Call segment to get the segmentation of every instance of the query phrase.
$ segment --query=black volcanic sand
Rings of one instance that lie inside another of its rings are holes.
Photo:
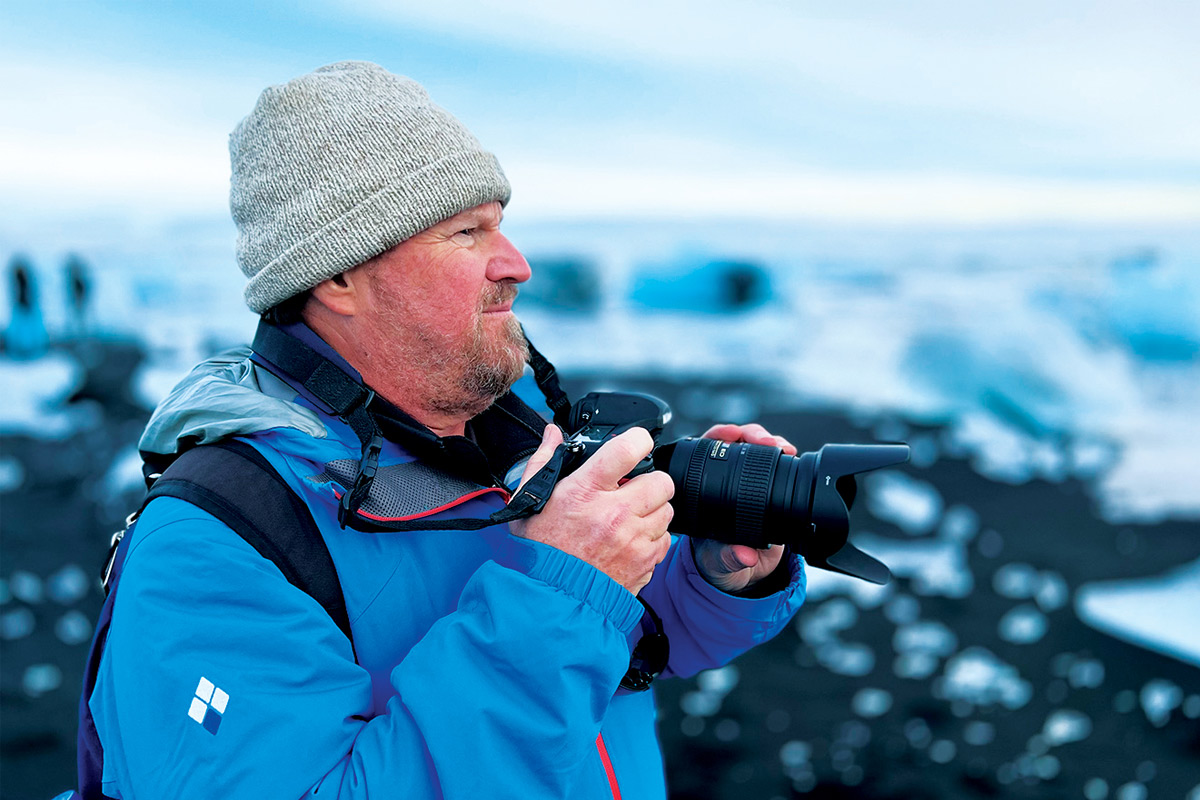
[[[1077,480],[1009,486],[984,479],[962,459],[943,456],[926,468],[907,467],[909,473],[936,486],[948,507],[962,503],[978,512],[983,530],[995,530],[1004,543],[989,559],[974,542],[967,546],[976,589],[965,598],[918,597],[921,619],[941,622],[955,633],[958,649],[981,646],[1013,666],[1034,686],[1032,700],[1014,711],[997,706],[962,709],[936,697],[936,681],[945,662],[927,679],[901,679],[892,673],[892,638],[896,628],[880,608],[862,609],[840,639],[869,645],[876,653],[874,668],[862,678],[837,675],[820,666],[813,647],[799,638],[796,625],[735,662],[739,679],[712,716],[687,717],[680,701],[700,686],[697,679],[659,681],[660,728],[672,798],[1051,798],[1082,797],[1086,780],[1102,777],[1114,799],[1122,785],[1140,779],[1150,797],[1182,798],[1200,782],[1200,722],[1175,709],[1162,727],[1153,725],[1135,702],[1130,710],[1114,710],[1154,678],[1179,685],[1185,697],[1200,692],[1200,669],[1119,641],[1082,625],[1068,605],[1048,613],[1049,633],[1035,644],[1013,645],[998,636],[997,620],[1017,603],[992,591],[992,574],[1005,563],[1022,562],[1061,573],[1072,591],[1085,581],[1156,574],[1200,556],[1200,525],[1178,522],[1147,526],[1112,526],[1098,519],[1085,486]],[[79,564],[91,579],[98,573],[111,533],[140,499],[136,491],[113,498],[102,481],[116,457],[132,448],[148,413],[131,398],[129,380],[143,356],[134,342],[93,343],[73,350],[88,369],[85,385],[64,402],[89,410],[92,422],[61,442],[14,436],[0,437],[0,453],[19,461],[25,472],[23,484],[0,495],[3,577],[22,570],[46,581],[68,564]],[[75,707],[88,643],[66,644],[54,631],[63,614],[74,610],[94,621],[102,601],[97,587],[70,602],[6,600],[0,614],[32,612],[33,632],[1,641],[0,797],[44,799],[74,784]],[[806,451],[831,441],[871,442],[878,420],[799,408],[760,384],[577,375],[564,381],[571,395],[597,387],[649,391],[669,401],[677,414],[667,436],[699,433],[712,421],[757,420]],[[1094,729],[1085,740],[1048,749],[1058,765],[1053,777],[1023,777],[1019,766],[1048,715],[1059,707],[1088,713]],[[1097,688],[1072,688],[1056,673],[1055,656],[1064,653],[1100,660],[1106,672]],[[850,701],[864,686],[886,689],[894,700],[887,712],[870,720],[856,717]],[[880,535],[908,539],[889,523],[872,518],[861,501],[853,522]],[[963,728],[976,719],[994,725],[995,739],[984,746],[963,743]],[[62,675],[31,694],[25,675],[35,664],[56,666]],[[953,757],[933,759],[929,741],[955,742]],[[780,751],[795,753],[798,741],[808,758],[785,769]],[[807,604],[798,618],[818,612],[830,599]],[[936,429],[906,426],[912,435],[939,435]],[[897,578],[895,592],[914,594],[907,580]]]
[[[1200,692],[1200,668],[1113,639],[1081,623],[1069,604],[1048,614],[1049,632],[1034,644],[1012,644],[998,635],[999,618],[1021,602],[998,595],[992,588],[992,576],[1004,563],[1021,562],[1062,574],[1072,594],[1083,582],[1155,575],[1200,557],[1200,525],[1192,522],[1113,526],[1099,519],[1085,485],[1077,480],[1006,485],[981,477],[964,459],[942,457],[926,468],[904,467],[910,475],[933,484],[949,507],[962,503],[978,512],[981,530],[995,530],[1004,544],[991,558],[980,553],[979,536],[966,547],[975,588],[966,598],[918,597],[921,619],[941,622],[957,636],[957,649],[981,646],[1016,668],[1033,689],[1031,701],[1015,711],[1000,707],[958,708],[934,695],[940,668],[927,679],[898,678],[892,671],[894,625],[880,608],[860,609],[856,623],[840,633],[841,640],[868,644],[877,654],[873,669],[862,678],[837,675],[820,666],[812,646],[800,640],[796,626],[736,660],[739,680],[714,716],[687,719],[680,700],[699,686],[696,680],[665,680],[658,685],[659,723],[672,799],[697,798],[1078,798],[1089,779],[1103,778],[1113,799],[1123,785],[1141,779],[1149,797],[1183,798],[1200,783],[1200,722],[1175,709],[1163,727],[1153,726],[1139,705],[1123,712],[1115,710],[1152,679],[1166,679],[1181,688],[1184,697]],[[570,395],[601,385],[656,394],[678,411],[664,437],[700,434],[722,410],[736,410],[808,451],[828,442],[870,443],[879,421],[797,410],[762,386],[723,382],[681,382],[608,377],[571,380]],[[1035,750],[1058,760],[1052,779],[1020,775],[1021,758],[1055,709],[1075,709],[1089,715],[1094,729],[1085,740]],[[1055,656],[1065,653],[1097,660],[1104,665],[1104,681],[1096,688],[1073,688],[1055,670]],[[869,720],[855,716],[850,700],[864,686],[885,689],[894,698],[889,712]],[[872,517],[860,499],[851,518],[855,527],[898,539],[913,540],[889,523]],[[812,752],[808,767],[786,776],[780,753],[787,742],[804,742]],[[965,745],[961,731],[975,719],[993,724],[996,737],[987,745]],[[935,739],[953,741],[956,752],[946,764],[933,761],[928,744]],[[915,595],[909,581],[895,578],[895,593]],[[806,604],[797,620],[816,612],[829,599]],[[938,435],[937,429],[908,425],[912,436]],[[1132,786],[1121,800],[1143,796]]]

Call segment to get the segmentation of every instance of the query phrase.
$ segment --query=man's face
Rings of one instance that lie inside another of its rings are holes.
[[[425,395],[435,411],[450,415],[477,415],[521,376],[528,354],[521,328],[511,309],[519,284],[531,276],[526,260],[498,230],[502,216],[501,204],[494,202],[471,208],[422,232],[363,265],[368,277],[369,296],[364,316],[368,335],[376,338],[369,352],[380,354],[381,366],[393,375],[414,375],[426,385]]]

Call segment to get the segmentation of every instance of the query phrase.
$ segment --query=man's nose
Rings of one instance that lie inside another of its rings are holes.
[[[519,283],[527,281],[531,276],[531,270],[528,263],[524,257],[511,242],[501,233],[497,231],[492,234],[494,248],[488,263],[487,278],[494,282],[508,281]]]

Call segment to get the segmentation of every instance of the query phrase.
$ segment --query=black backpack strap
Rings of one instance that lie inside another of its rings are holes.
[[[184,500],[210,513],[237,533],[258,552],[277,566],[290,583],[316,600],[354,645],[341,585],[329,551],[309,509],[264,457],[252,446],[237,440],[225,440],[214,444],[195,447],[181,454],[154,484],[147,497],[146,503],[157,497],[168,496]]]

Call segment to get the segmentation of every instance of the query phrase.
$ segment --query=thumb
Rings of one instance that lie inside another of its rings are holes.
[[[562,443],[563,439],[562,431],[555,424],[551,423],[544,429],[542,442],[527,463],[519,484],[517,491],[524,486],[526,482],[540,471],[550,459],[558,445]]]

